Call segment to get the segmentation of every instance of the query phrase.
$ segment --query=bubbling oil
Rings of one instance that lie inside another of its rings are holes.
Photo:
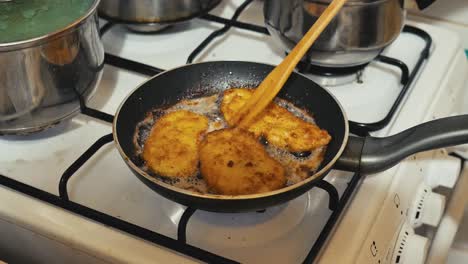
[[[150,133],[152,128],[159,118],[168,113],[180,110],[190,111],[207,117],[209,121],[207,133],[229,127],[221,112],[220,107],[223,96],[223,92],[209,96],[192,99],[185,99],[172,106],[162,109],[155,109],[148,113],[145,119],[137,125],[133,141],[135,146],[136,154],[141,161],[141,164],[136,164],[144,171],[156,178],[166,183],[178,188],[203,194],[211,193],[199,170],[195,174],[188,177],[166,177],[162,175],[157,175],[148,168],[144,163],[142,156],[144,145]],[[269,155],[280,163],[285,168],[287,181],[287,186],[293,185],[302,181],[314,174],[317,170],[322,162],[326,147],[317,148],[304,157],[299,157],[283,149],[276,147],[261,139],[260,139]],[[276,98],[275,103],[284,108],[297,117],[307,122],[316,124],[314,118],[306,111],[295,106],[287,100]]]

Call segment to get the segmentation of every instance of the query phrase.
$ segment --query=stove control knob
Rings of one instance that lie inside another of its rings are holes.
[[[414,231],[409,225],[405,224],[401,230],[394,252],[392,256],[391,264],[424,264],[428,250],[429,243],[427,238],[414,234]]]
[[[410,235],[406,243],[406,249],[404,249],[400,262],[396,262],[394,263],[411,264],[424,264],[428,248],[428,239],[424,237],[417,235]]]
[[[441,186],[449,188],[453,188],[459,176],[461,169],[461,164],[460,159],[448,155],[444,153],[445,152],[437,152],[436,156],[432,159],[428,160],[427,171],[425,174],[425,180],[426,184],[432,188],[435,188]]]
[[[427,200],[426,201],[425,208],[422,213],[422,223],[425,224],[435,227],[439,224],[441,218],[444,212],[446,199],[445,200],[445,196],[431,192],[428,196]]]
[[[441,195],[432,192],[431,188],[423,183],[418,189],[415,199],[411,208],[409,212],[409,221],[412,227],[416,228],[424,224],[432,226],[437,226],[443,214],[445,207],[445,197]]]

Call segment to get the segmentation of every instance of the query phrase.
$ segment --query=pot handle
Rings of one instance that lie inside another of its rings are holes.
[[[450,117],[434,120],[411,128],[393,136],[382,138],[371,137],[361,138],[351,136],[343,153],[337,162],[335,168],[337,169],[360,172],[367,174],[380,172],[393,166],[405,158],[413,154],[420,152],[439,148],[468,143],[468,115]]]
[[[419,9],[422,10],[428,7],[436,1],[437,0],[415,0],[416,3]]]

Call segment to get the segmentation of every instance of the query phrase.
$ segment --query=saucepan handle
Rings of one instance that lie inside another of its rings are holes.
[[[362,173],[374,173],[382,171],[391,167],[410,155],[420,152],[439,148],[468,143],[468,115],[460,115],[431,121],[411,128],[393,136],[383,138],[369,137],[364,138],[350,137],[344,152],[336,164],[335,168],[350,171],[358,171]]]

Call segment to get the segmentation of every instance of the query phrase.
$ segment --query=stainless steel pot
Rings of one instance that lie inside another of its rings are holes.
[[[107,19],[127,24],[130,29],[145,32],[156,31],[173,24],[199,16],[209,11],[220,3],[222,0],[102,0],[99,8],[99,12],[101,16]]]
[[[374,58],[399,35],[404,25],[405,11],[403,7],[403,0],[349,0],[311,48],[307,56],[312,64],[327,67],[348,67],[366,64]],[[264,11],[265,19],[268,30],[276,41],[282,44],[288,52],[297,43],[314,23],[329,4],[331,0],[265,0]]]
[[[94,92],[101,77],[104,60],[104,49],[99,35],[98,26],[97,7],[100,0],[96,0],[88,12],[75,22],[56,32],[36,38],[16,42],[0,43],[0,135],[9,134],[26,134],[42,130],[54,125],[78,112],[80,108],[80,98],[86,101]]]

